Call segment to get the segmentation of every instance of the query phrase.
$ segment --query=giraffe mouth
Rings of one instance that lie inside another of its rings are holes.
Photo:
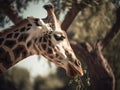
[[[83,76],[83,71],[81,67],[82,66],[77,66],[71,62],[68,62],[68,68],[66,72],[68,76],[73,78],[78,76],[82,77],[80,76]]]

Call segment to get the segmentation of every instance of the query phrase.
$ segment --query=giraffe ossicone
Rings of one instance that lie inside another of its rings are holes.
[[[14,26],[7,29],[1,32],[0,33],[0,72],[3,72],[18,62],[27,57],[34,54],[39,55],[43,55],[45,58],[59,66],[65,69],[68,76],[73,77],[78,76],[82,76],[83,74],[80,61],[77,59],[69,43],[66,33],[62,30],[61,29],[60,25],[58,22],[54,13],[53,7],[50,5],[45,5],[44,7],[47,11],[48,12],[48,16],[44,19],[41,19],[32,17],[28,17],[28,18],[23,20]]]

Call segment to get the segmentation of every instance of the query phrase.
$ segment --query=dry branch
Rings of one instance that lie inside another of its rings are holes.
[[[120,30],[120,6],[116,11],[116,21],[110,30],[110,32],[108,32],[104,39],[102,41],[102,48],[103,48],[113,39],[111,38],[115,38],[114,37]]]
[[[72,4],[72,7],[71,8],[66,15],[61,25],[61,27],[64,31],[68,31],[67,30],[77,15],[80,11],[86,7],[87,6],[83,4],[79,2],[79,4],[77,0],[74,0]]]
[[[11,0],[7,0],[9,1],[2,1],[4,2],[0,1],[1,5],[0,6],[0,10],[4,12],[3,13],[7,14],[5,15],[8,16],[11,21],[15,24],[21,21],[22,19],[19,15],[17,11],[17,9],[16,11],[13,5]]]

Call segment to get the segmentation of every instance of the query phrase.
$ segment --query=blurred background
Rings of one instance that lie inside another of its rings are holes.
[[[89,76],[87,72],[87,66],[85,65],[83,60],[81,60],[83,65],[85,74],[82,78],[78,79],[72,79],[66,76],[65,71],[62,69],[57,67],[52,63],[47,60],[43,57],[34,55],[27,58],[18,63],[6,72],[0,75],[0,90],[91,90],[90,85],[90,80]],[[97,40],[103,38],[115,22],[115,8],[119,7],[120,3],[120,1],[118,0],[97,0],[98,2],[91,3],[90,4],[90,0],[83,0],[83,2],[87,7],[82,10],[82,11],[78,13],[70,26],[67,31],[68,36],[70,40],[73,40],[77,42],[88,42],[92,45],[94,45]],[[32,16],[40,18],[45,18],[47,15],[46,11],[43,9],[43,5],[50,3],[52,3],[55,9],[55,12],[57,17],[61,23],[65,19],[65,15],[68,13],[72,6],[73,1],[71,0],[12,0],[15,7],[21,17],[24,18],[29,17],[27,16]],[[120,37],[120,31],[105,49],[103,52],[105,57],[106,57],[115,75],[116,81],[116,90],[120,90]],[[9,18],[3,13],[1,9],[0,10],[0,30],[7,28],[13,24]],[[6,4],[9,0],[5,0]],[[86,3],[86,1],[89,1],[89,3]],[[78,2],[82,0],[77,0]],[[1,0],[0,0],[1,3],[3,1]],[[80,56],[77,57],[80,58]]]

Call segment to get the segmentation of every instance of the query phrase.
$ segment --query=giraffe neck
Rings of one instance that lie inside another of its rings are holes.
[[[18,62],[31,55],[38,54],[42,54],[41,51],[41,50],[45,49],[46,48],[45,44],[46,38],[42,38],[40,35],[41,31],[40,30],[36,30],[36,26],[40,26],[36,21],[34,26],[27,21],[27,23],[24,23],[24,27],[23,25],[20,25],[19,28],[15,27],[12,30],[8,29],[0,33],[0,54],[1,52],[0,57],[0,72],[2,72],[6,70],[11,67]],[[44,42],[43,44],[39,44],[42,42]],[[43,49],[41,49],[42,47]]]

